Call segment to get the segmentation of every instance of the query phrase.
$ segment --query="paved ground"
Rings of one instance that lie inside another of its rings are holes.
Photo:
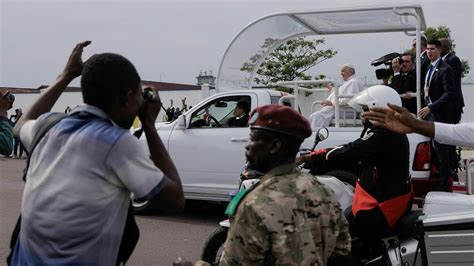
[[[185,212],[179,215],[161,214],[156,214],[148,216],[137,216],[137,222],[141,230],[141,234],[139,242],[132,256],[127,265],[171,265],[173,261],[180,257],[194,261],[199,259],[202,247],[208,235],[216,229],[219,221],[225,218],[223,214],[224,210],[222,205],[214,204],[198,201],[189,201]],[[21,180],[21,172],[25,164],[25,160],[10,159],[0,158],[0,265],[6,265],[5,260],[9,250],[9,244],[11,233],[19,214],[23,183]]]
[[[194,261],[199,259],[202,247],[209,234],[215,230],[220,220],[224,219],[223,206],[199,201],[188,201],[186,211],[180,215],[160,214],[145,216],[137,216],[137,222],[141,231],[140,239],[135,251],[127,265],[171,265],[179,256]],[[8,246],[11,233],[19,214],[23,183],[21,179],[22,170],[25,164],[25,160],[0,158],[0,265],[5,265],[5,260],[9,250]],[[474,158],[474,149],[463,153],[463,158]]]

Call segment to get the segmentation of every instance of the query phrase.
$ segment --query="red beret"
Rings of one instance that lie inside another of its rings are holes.
[[[296,137],[303,140],[312,135],[312,131],[310,125],[307,119],[293,109],[289,107],[281,105],[271,104],[273,105],[266,105],[258,107],[252,111],[249,121],[251,129],[262,129],[277,132]]]

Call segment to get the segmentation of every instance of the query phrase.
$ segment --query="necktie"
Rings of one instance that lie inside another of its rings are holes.
[[[434,67],[431,63],[430,66],[430,68],[429,69],[427,78],[426,83],[429,88],[432,72],[432,71]]]
[[[430,81],[432,73],[432,71],[434,67],[431,63],[429,69],[427,76],[426,77],[424,90],[425,96],[425,103],[428,104],[429,104],[430,101],[429,96],[429,89]]]

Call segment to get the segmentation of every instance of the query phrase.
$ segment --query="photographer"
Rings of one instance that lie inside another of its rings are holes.
[[[12,153],[13,147],[13,143],[12,124],[7,117],[7,110],[11,109],[13,105],[14,97],[9,91],[1,89],[0,92],[0,154],[8,156]]]
[[[400,57],[394,58],[392,61],[392,67],[394,74],[389,86],[396,90],[401,96],[402,100],[402,106],[408,109],[412,113],[416,113],[416,97],[411,97],[410,93],[416,93],[416,74],[414,60],[414,55],[410,53],[405,53]]]
[[[31,144],[41,126],[53,115],[49,111],[70,82],[81,75],[81,89],[84,103],[52,127],[42,138],[31,154],[22,203],[20,232],[13,251],[12,265],[115,265],[124,264],[128,258],[121,251],[128,233],[127,228],[131,213],[130,202],[131,191],[137,199],[149,200],[163,210],[178,211],[183,210],[185,202],[178,173],[153,124],[162,106],[156,89],[152,88],[150,99],[146,99],[147,93],[142,95],[141,80],[133,64],[121,55],[109,53],[96,54],[83,63],[81,57],[84,48],[92,42],[86,41],[76,45],[63,71],[55,81],[20,119],[14,129],[15,136],[19,137],[27,150],[31,151]],[[139,115],[146,137],[149,151],[128,131],[137,115]]]

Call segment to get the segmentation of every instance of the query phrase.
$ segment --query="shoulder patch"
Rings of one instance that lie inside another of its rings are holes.
[[[248,189],[244,188],[240,190],[229,203],[226,208],[225,213],[228,217],[232,217],[235,215],[237,208],[242,200],[245,196],[251,189]]]
[[[364,140],[364,141],[370,138],[374,133],[372,132],[367,133],[364,137],[363,135],[362,140]]]

